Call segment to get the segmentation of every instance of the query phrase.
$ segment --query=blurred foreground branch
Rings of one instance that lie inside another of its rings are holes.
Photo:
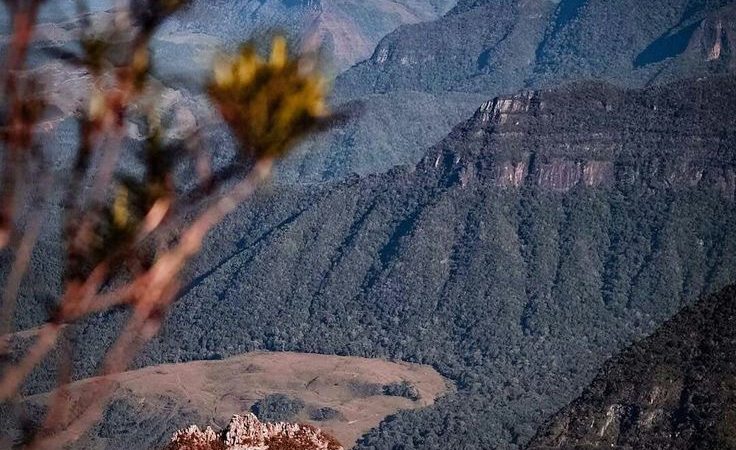
[[[177,297],[183,271],[200,250],[209,232],[239,205],[248,200],[270,174],[275,160],[285,155],[302,137],[330,126],[332,118],[325,103],[327,84],[318,71],[315,55],[293,53],[284,38],[274,37],[269,57],[261,58],[253,42],[244,44],[236,54],[222,56],[216,63],[206,92],[237,140],[239,154],[225,166],[213,171],[218,154],[193,138],[194,146],[167,138],[160,108],[150,105],[152,56],[151,41],[159,25],[185,5],[184,0],[131,0],[127,8],[117,8],[113,21],[99,30],[88,16],[82,15],[78,53],[64,50],[55,56],[84,70],[90,75],[87,106],[79,115],[79,142],[70,169],[56,171],[41,152],[38,129],[47,104],[42,79],[25,68],[41,0],[4,0],[12,25],[2,78],[3,91],[0,100],[0,148],[2,152],[0,228],[0,250],[15,254],[6,280],[0,317],[0,351],[10,357],[13,342],[12,325],[17,297],[43,224],[43,209],[36,199],[60,192],[63,210],[61,227],[64,244],[63,291],[48,322],[37,329],[31,346],[4,366],[0,375],[0,402],[16,402],[26,379],[60,343],[67,327],[88,316],[118,306],[131,310],[127,322],[105,355],[93,393],[71,411],[64,386],[71,382],[71,349],[63,344],[59,366],[59,387],[51,399],[42,425],[24,437],[24,448],[59,448],[78,439],[100,418],[114,388],[108,376],[126,370],[140,347],[157,333],[164,316]],[[128,121],[135,116],[146,125],[146,135],[141,152],[126,146]],[[125,154],[135,155],[143,168],[132,175],[118,173]],[[185,175],[192,168],[198,176],[194,185]]]

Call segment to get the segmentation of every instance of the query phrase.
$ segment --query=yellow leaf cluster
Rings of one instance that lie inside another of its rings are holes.
[[[122,230],[129,228],[132,217],[131,217],[128,191],[125,187],[120,187],[114,200],[112,210],[112,221],[115,228]]]
[[[244,151],[256,159],[282,157],[298,139],[313,131],[323,123],[329,114],[326,104],[327,81],[317,70],[314,63],[306,56],[290,56],[286,39],[279,36],[273,39],[270,57],[266,60],[258,54],[253,43],[244,44],[237,54],[223,58],[215,64],[214,75],[209,87],[209,94],[224,118],[240,141]]]

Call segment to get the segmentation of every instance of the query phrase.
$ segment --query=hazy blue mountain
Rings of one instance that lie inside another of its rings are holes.
[[[229,43],[269,28],[283,29],[301,39],[317,39],[322,42],[330,56],[332,67],[339,72],[370,55],[376,44],[381,38],[401,25],[434,19],[442,15],[455,4],[455,0],[378,0],[369,2],[354,0],[217,0],[213,1],[195,1],[186,13],[182,15],[176,26],[182,29],[191,30],[217,36]]]
[[[292,179],[319,180],[355,172],[361,174],[386,170],[397,162],[415,163],[421,155],[408,148],[407,131],[423,127],[436,111],[456,123],[471,114],[477,106],[468,95],[459,96],[458,92],[479,94],[474,98],[491,97],[524,88],[537,88],[577,80],[592,79],[605,80],[623,87],[639,87],[686,78],[733,71],[736,67],[733,51],[736,46],[736,3],[732,0],[708,1],[676,0],[631,1],[587,0],[564,0],[557,2],[546,0],[462,1],[445,16],[432,22],[404,26],[382,39],[371,57],[338,77],[335,84],[337,102],[358,99],[363,100],[368,118],[364,123],[360,118],[312,143],[284,170]],[[450,130],[450,126],[436,126],[419,136],[419,146],[431,146]],[[384,124],[373,117],[389,117]]]
[[[184,10],[168,21],[156,36],[153,43],[155,58],[154,77],[160,82],[163,103],[167,108],[186,111],[211,138],[209,146],[223,140],[224,133],[201,88],[209,77],[214,54],[252,37],[264,40],[272,32],[285,32],[298,44],[321,43],[325,57],[325,71],[331,76],[370,56],[379,40],[400,25],[434,19],[442,15],[455,4],[455,0],[322,0],[298,1],[276,0],[195,0]],[[363,168],[363,172],[407,162],[394,147],[422,148],[429,144],[425,135],[441,137],[483,99],[461,93],[437,99],[430,94],[409,92],[391,99],[377,99],[368,106],[358,122],[352,122],[338,133],[313,140],[313,145],[329,149],[289,165],[286,179],[323,180],[345,175],[345,167]],[[30,56],[30,65],[44,73],[50,105],[44,127],[52,131],[43,137],[46,142],[72,142],[71,146],[57,146],[53,158],[61,164],[71,155],[58,149],[74,148],[72,116],[85,106],[91,78],[85,71],[50,58],[47,49],[59,48],[78,52],[79,15],[74,2],[46,2],[41,12],[35,45]],[[95,0],[87,3],[92,21],[99,30],[112,19],[112,0]],[[334,151],[352,141],[363,142],[370,138],[365,133],[371,133],[375,143],[384,142],[388,144],[365,153]],[[394,123],[402,123],[419,112],[424,126],[404,130],[401,136],[386,136],[380,129],[392,134]],[[8,24],[4,9],[0,9],[0,46],[4,41]],[[401,108],[400,102],[412,107]]]
[[[272,30],[284,31],[298,39],[319,38],[325,45],[327,50],[332,56],[331,67],[338,72],[369,56],[378,41],[387,34],[401,25],[434,19],[442,15],[455,5],[455,0],[376,0],[367,2],[349,0],[193,0],[187,8],[167,23],[161,32],[162,37],[176,36],[182,53],[179,57],[189,54],[186,48],[194,43],[182,38],[195,39],[200,35],[215,39],[223,46],[239,42],[253,35]],[[47,2],[41,10],[40,23],[64,23],[76,17],[78,13],[75,2]],[[116,2],[109,0],[92,0],[86,2],[87,8],[94,14],[111,10]]]

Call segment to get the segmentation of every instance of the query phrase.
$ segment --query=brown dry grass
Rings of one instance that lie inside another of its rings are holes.
[[[307,407],[294,421],[316,426],[335,437],[347,447],[352,446],[361,435],[378,424],[387,416],[400,410],[426,407],[453,387],[430,366],[372,359],[311,354],[255,352],[220,361],[201,361],[188,363],[160,365],[123,373],[113,377],[116,388],[113,398],[146,405],[154,415],[170,399],[200,412],[202,416],[211,418],[211,423],[200,423],[199,426],[214,425],[216,429],[225,426],[232,415],[246,413],[252,404],[269,394],[280,393],[303,400]],[[421,397],[418,401],[381,395],[364,397],[355,392],[354,385],[385,384],[406,380],[416,387]],[[339,411],[340,417],[325,421],[311,421],[306,411],[310,408],[329,407]],[[95,380],[91,379],[73,384],[70,389],[73,398],[80,396]]]

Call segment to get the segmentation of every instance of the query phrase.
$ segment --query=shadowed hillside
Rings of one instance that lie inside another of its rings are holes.
[[[736,289],[732,286],[685,309],[651,336],[634,345],[605,364],[596,378],[580,397],[557,414],[548,426],[530,443],[530,449],[622,449],[627,448],[686,449],[736,449],[736,315]]]

